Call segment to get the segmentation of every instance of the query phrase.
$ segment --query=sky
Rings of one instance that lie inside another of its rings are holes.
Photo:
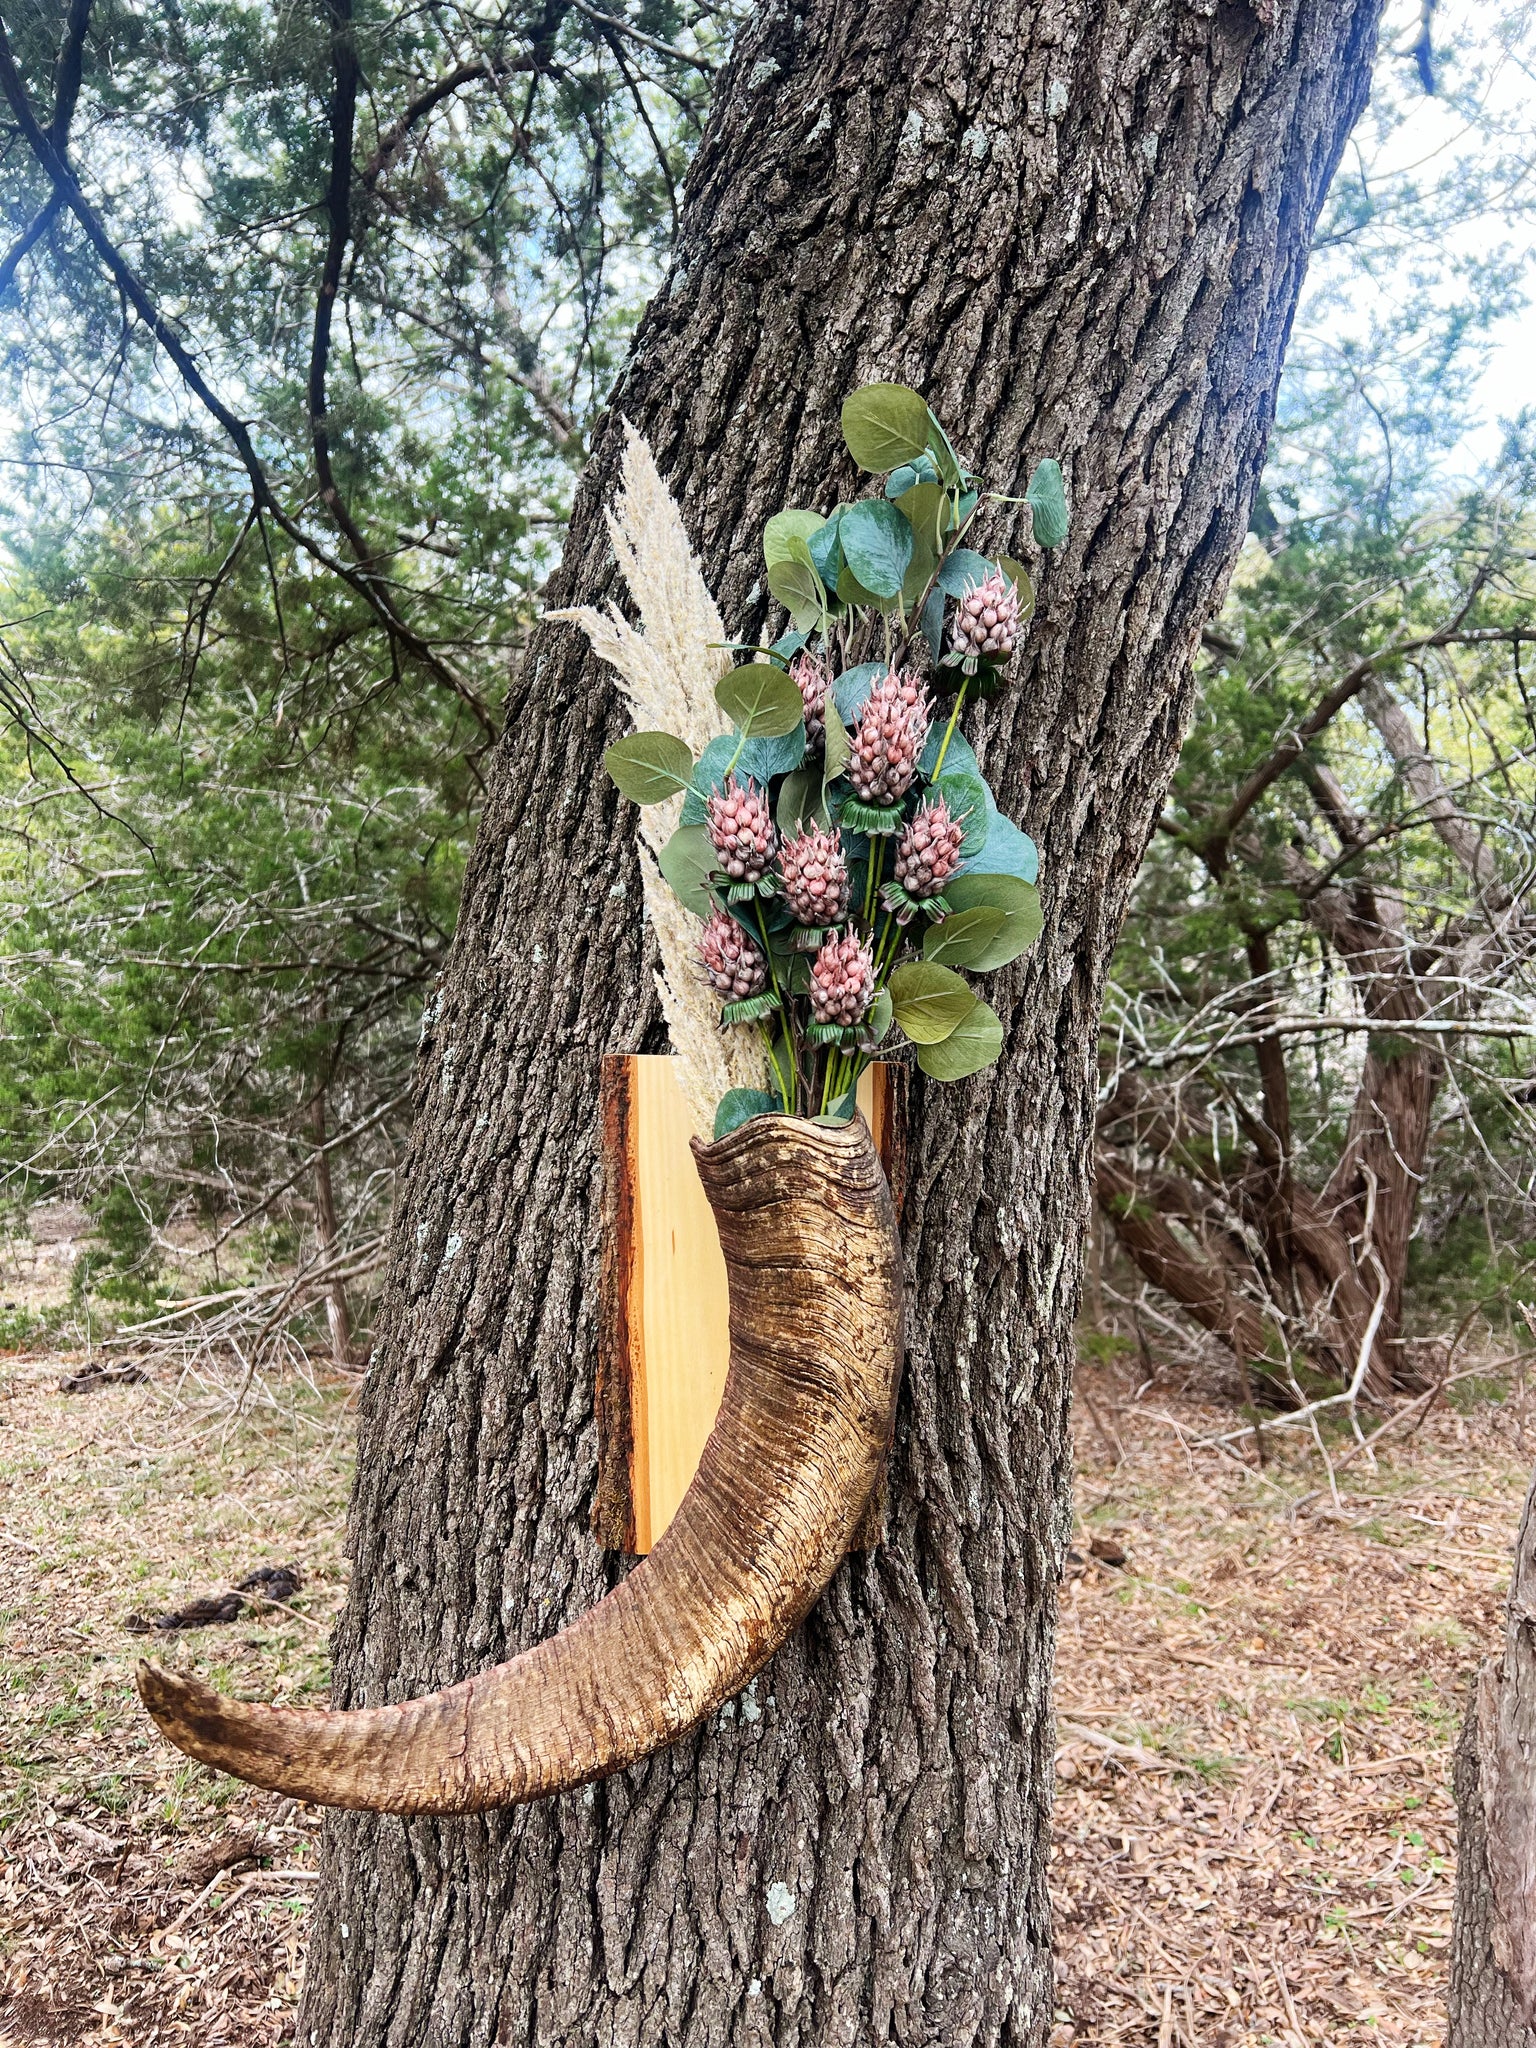
[[[1339,179],[1370,195],[1371,217],[1348,242],[1316,252],[1298,313],[1290,374],[1295,381],[1351,343],[1375,360],[1378,389],[1391,391],[1395,373],[1433,353],[1454,315],[1493,301],[1506,305],[1501,318],[1471,328],[1461,345],[1470,384],[1462,417],[1451,420],[1443,474],[1469,479],[1496,458],[1504,438],[1501,424],[1536,402],[1536,318],[1530,303],[1536,279],[1536,6],[1507,8],[1489,0],[1440,0],[1430,15],[1434,95],[1425,92],[1416,55],[1424,21],[1420,0],[1388,0],[1370,106],[1349,145]],[[1505,274],[1496,286],[1487,273],[1496,258]]]

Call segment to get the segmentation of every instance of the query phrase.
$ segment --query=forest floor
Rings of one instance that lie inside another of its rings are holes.
[[[1529,1457],[1520,1403],[1465,1383],[1410,1436],[1404,1429],[1329,1474],[1300,1433],[1269,1430],[1266,1467],[1199,1444],[1234,1421],[1174,1391],[1085,1366],[1080,1375],[1077,1537],[1063,1593],[1059,1671],[1058,2008],[1053,2042],[1080,2048],[1214,2048],[1354,2042],[1425,2048],[1440,2042],[1454,1862],[1450,1761],[1469,1676],[1496,1636]],[[134,1701],[131,1671],[146,1647],[192,1659],[218,1685],[272,1699],[322,1696],[326,1634],[345,1587],[341,1548],[355,1390],[343,1381],[250,1387],[166,1376],[61,1392],[80,1359],[0,1358],[0,2042],[59,2048],[75,2043],[260,2048],[290,2040],[315,1868],[316,1815],[183,1762],[153,1737]],[[131,1633],[125,1621],[225,1590],[256,1567],[293,1563],[305,1576],[291,1602],[175,1638]]]

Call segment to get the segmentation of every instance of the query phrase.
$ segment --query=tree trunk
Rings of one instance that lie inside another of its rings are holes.
[[[839,468],[838,403],[868,376],[899,376],[923,390],[997,489],[1015,492],[1039,455],[1061,455],[1076,505],[1072,537],[1043,571],[1028,659],[978,724],[980,752],[1000,798],[1042,845],[1045,936],[997,988],[1010,1039],[995,1070],[956,1089],[916,1087],[907,1207],[908,1361],[890,1473],[887,1542],[845,1563],[819,1607],[747,1695],[674,1750],[573,1796],[464,1822],[332,1817],[298,2039],[329,2048],[527,2044],[1038,2044],[1050,2022],[1048,1854],[1054,1589],[1069,1519],[1068,1380],[1092,1141],[1097,1008],[1128,890],[1172,771],[1191,697],[1190,655],[1240,547],[1314,218],[1369,78],[1377,0],[1282,0],[1161,9],[1020,9],[997,0],[808,0],[799,13],[770,4],[743,29],[693,172],[672,274],[644,320],[579,496],[555,601],[600,600],[613,579],[600,508],[615,482],[622,412],[649,437],[733,629],[762,620],[760,527],[781,505],[825,501]],[[584,1532],[597,1474],[593,1423],[599,1055],[662,1044],[647,970],[631,814],[599,772],[599,750],[624,727],[616,691],[571,627],[543,627],[512,695],[450,963],[428,1025],[375,1364],[365,1394],[352,1529],[353,1583],[337,1642],[337,1703],[392,1701],[503,1659],[592,1604],[618,1569]],[[977,545],[1019,550],[1023,522],[994,507]]]
[[[1458,1858],[1450,1976],[1448,2048],[1536,2048],[1531,2016],[1536,2009],[1536,1485],[1534,1481],[1524,1511],[1515,1550],[1502,1659],[1485,1662],[1475,1680],[1454,1765],[1458,1816]]]

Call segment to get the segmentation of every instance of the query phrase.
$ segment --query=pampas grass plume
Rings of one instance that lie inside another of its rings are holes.
[[[581,625],[597,654],[616,669],[637,730],[665,730],[681,737],[697,757],[710,740],[730,730],[713,692],[728,664],[724,628],[687,537],[679,509],[662,480],[648,443],[628,421],[620,491],[606,518],[618,565],[640,617],[639,628],[629,625],[617,608],[573,607],[547,616]],[[765,1056],[756,1030],[720,1027],[717,1005],[696,964],[697,919],[679,902],[659,872],[658,857],[679,824],[681,795],[639,811],[639,851],[646,912],[656,937],[660,964],[656,982],[683,1090],[701,1136],[712,1135],[715,1106],[730,1088],[764,1086]]]

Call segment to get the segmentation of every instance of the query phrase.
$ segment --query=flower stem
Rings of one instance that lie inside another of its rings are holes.
[[[930,780],[936,782],[941,775],[944,761],[964,703],[970,677],[964,677],[935,763],[933,774]]]

